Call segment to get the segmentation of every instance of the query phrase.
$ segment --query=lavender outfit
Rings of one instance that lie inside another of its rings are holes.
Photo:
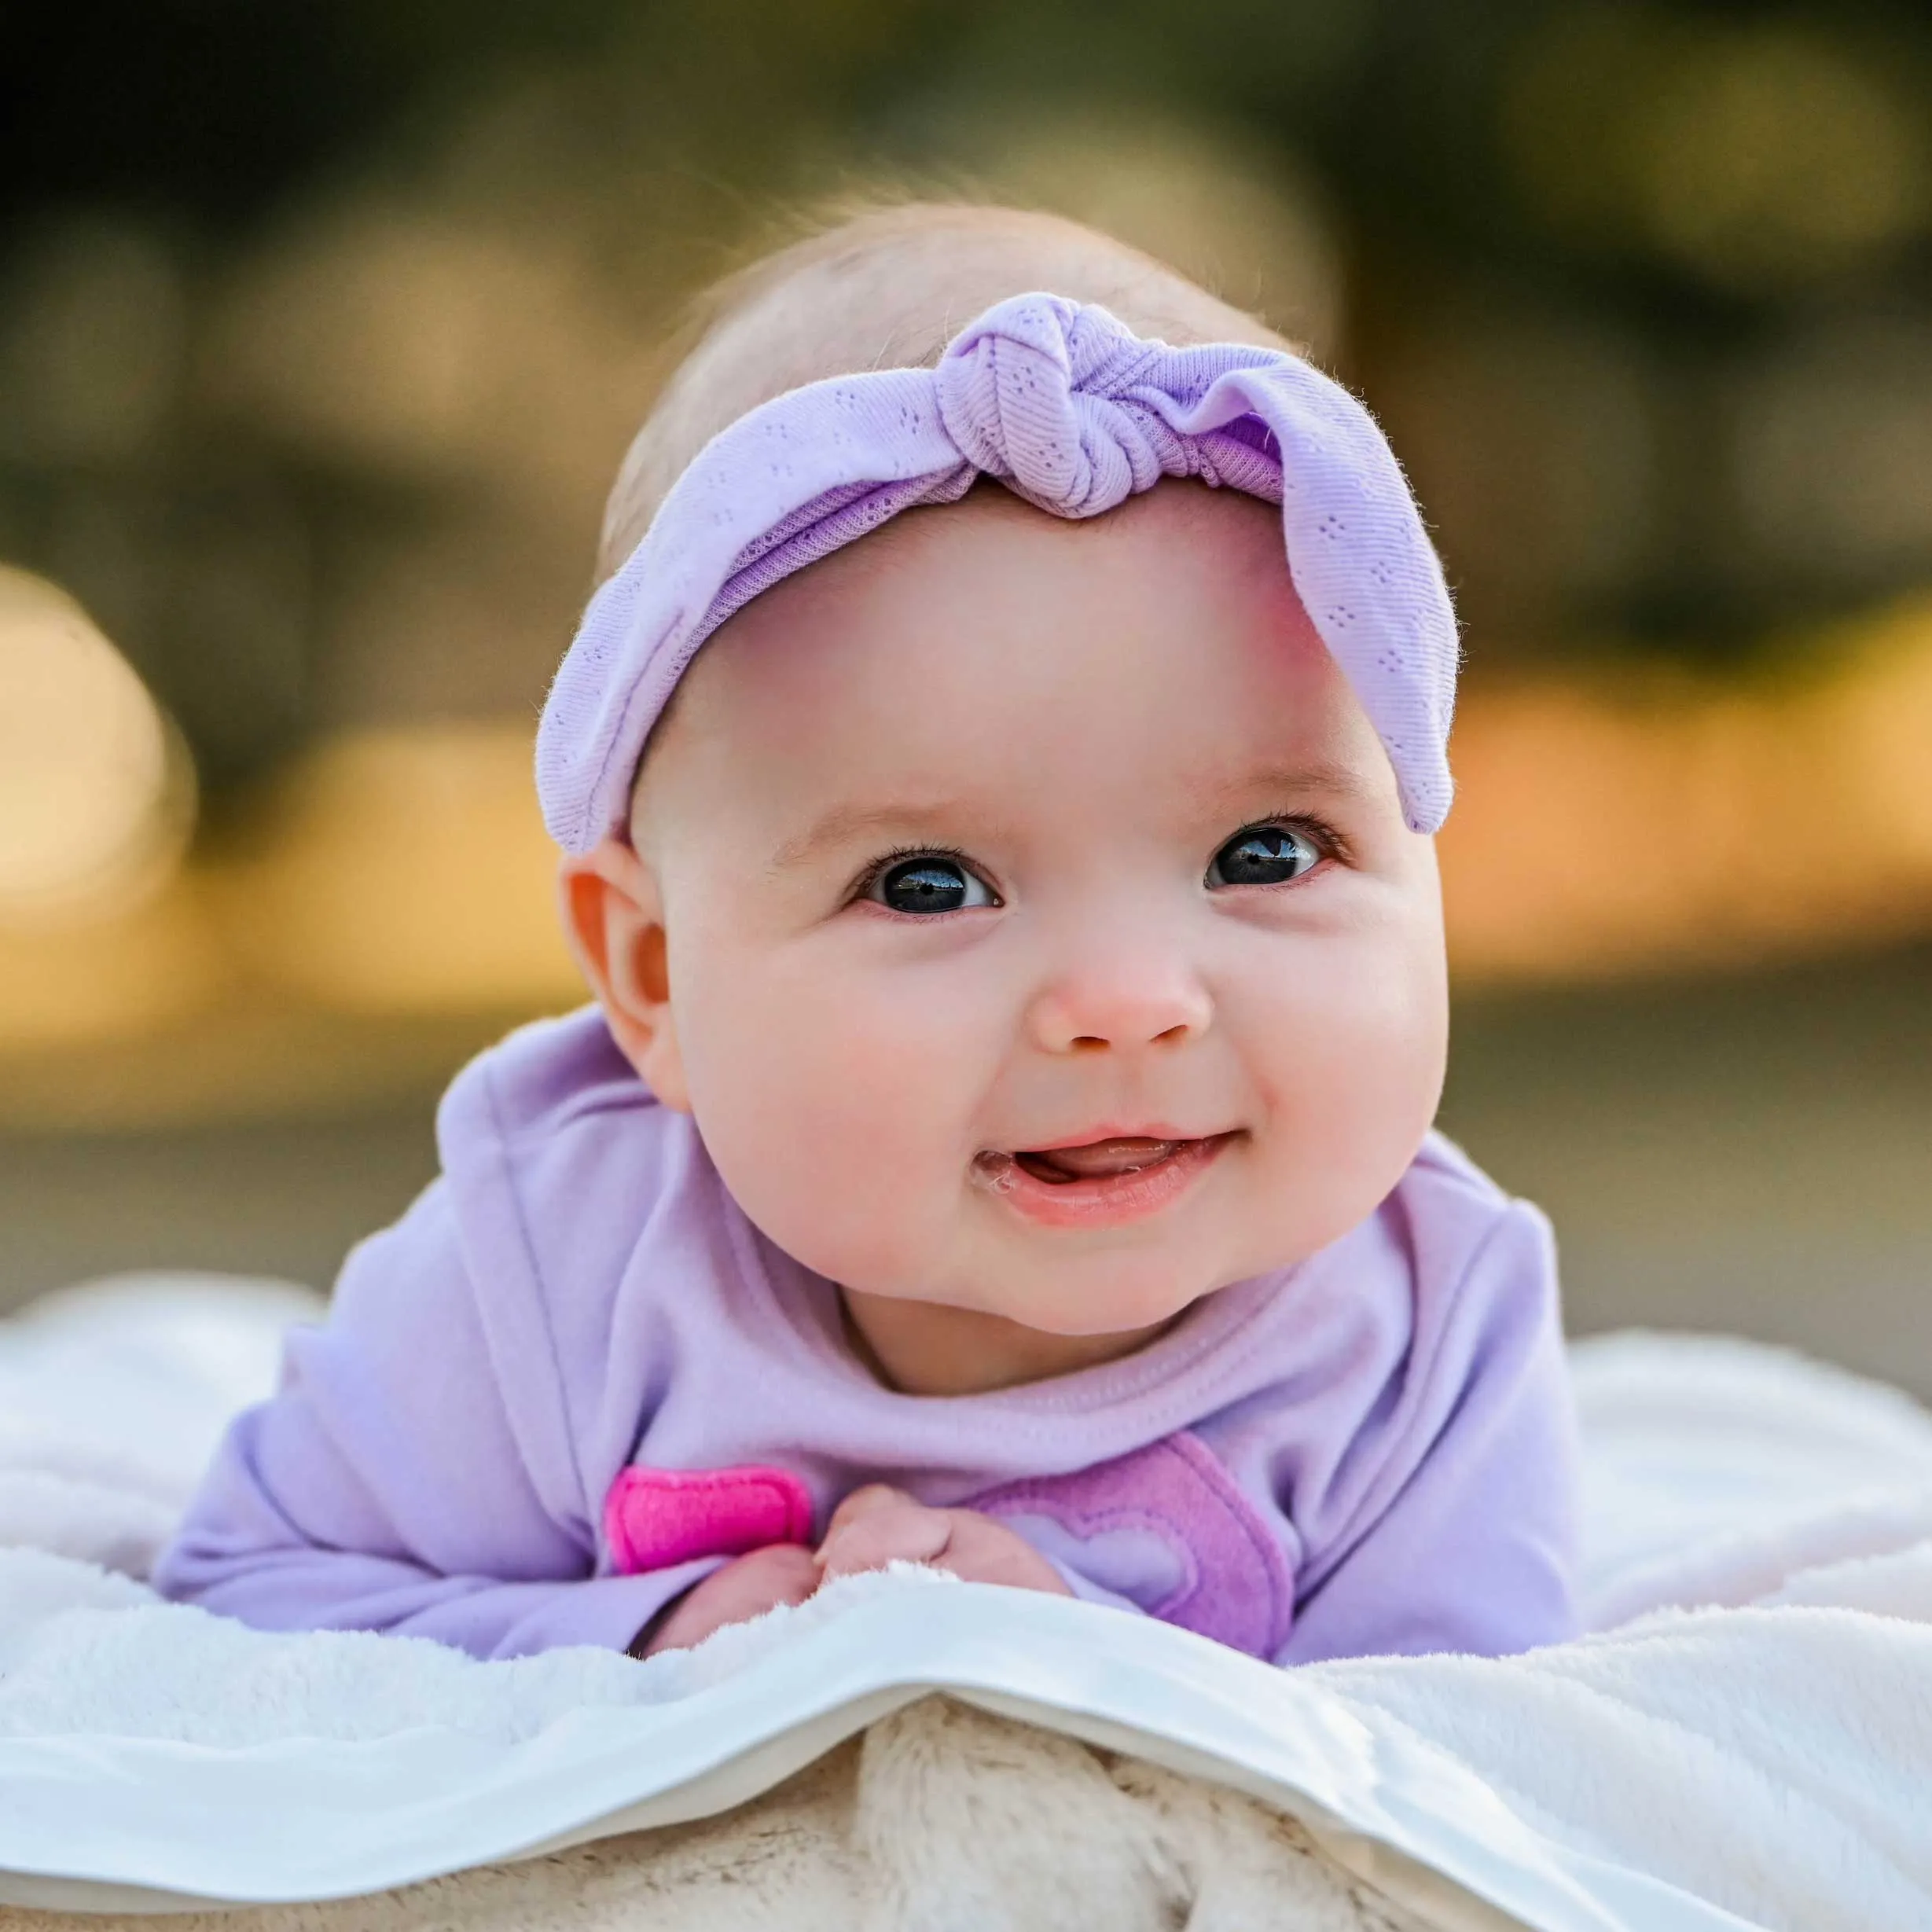
[[[727,1194],[689,1118],[656,1103],[590,1011],[514,1034],[457,1078],[439,1117],[443,1174],[402,1220],[351,1255],[327,1325],[292,1335],[281,1392],[237,1422],[155,1579],[163,1592],[270,1629],[359,1628],[424,1635],[483,1656],[509,1657],[574,1643],[624,1648],[658,1610],[743,1548],[817,1536],[843,1494],[883,1478],[934,1504],[989,1511],[1030,1540],[1084,1598],[1151,1614],[1284,1664],[1337,1655],[1451,1650],[1500,1654],[1569,1636],[1575,1453],[1546,1224],[1434,1136],[1377,1212],[1300,1266],[1230,1286],[1195,1306],[1163,1339],[1123,1360],[1041,1383],[966,1398],[907,1396],[874,1382],[844,1345],[836,1290],[767,1243]]]

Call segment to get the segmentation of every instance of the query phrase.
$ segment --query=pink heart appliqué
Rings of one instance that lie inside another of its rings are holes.
[[[736,1556],[773,1543],[803,1543],[810,1541],[814,1511],[810,1493],[799,1478],[788,1471],[768,1466],[745,1466],[708,1471],[678,1471],[631,1465],[622,1471],[610,1487],[604,1512],[605,1538],[618,1574],[651,1572],[711,1556]]]

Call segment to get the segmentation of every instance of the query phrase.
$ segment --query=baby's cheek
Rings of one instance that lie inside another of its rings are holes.
[[[1268,1192],[1302,1251],[1335,1238],[1368,1213],[1398,1181],[1434,1118],[1441,1090],[1446,1045],[1446,1004],[1439,960],[1391,945],[1310,949],[1294,973],[1257,988],[1245,1030],[1251,1075],[1263,1098],[1267,1129],[1256,1151],[1268,1169]]]
[[[965,1157],[960,1144],[972,1091],[967,1024],[945,1024],[925,1008],[909,1012],[877,994],[832,998],[766,986],[755,997],[748,984],[736,1023],[713,1016],[731,1034],[700,1056],[714,1078],[694,1082],[694,1110],[713,1157],[739,1203],[769,1237],[813,1269],[849,1284],[900,1280],[942,1240],[944,1218],[957,1198]]]

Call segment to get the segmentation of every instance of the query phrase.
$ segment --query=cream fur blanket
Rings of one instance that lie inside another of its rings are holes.
[[[296,1293],[165,1278],[72,1292],[0,1329],[0,1901],[7,1932],[141,1922],[62,1917],[41,1905],[181,1907],[196,1893],[296,1901],[356,1890],[354,1871],[447,1875],[332,1903],[278,1902],[174,1921],[236,1932],[543,1928],[1121,1928],[1358,1932],[1471,1927],[1924,1927],[1932,1910],[1932,1420],[1894,1392],[1747,1344],[1625,1336],[1576,1352],[1589,1443],[1589,1594],[1604,1635],[1520,1659],[1372,1661],[1276,1673],[1142,1620],[909,1575],[869,1580],[659,1667],[583,1651],[483,1666],[432,1646],[354,1637],[270,1638],[153,1601],[138,1579],[227,1413],[269,1384],[279,1325],[311,1306]],[[762,1713],[773,1737],[661,1790],[634,1767],[680,1723],[691,1760]]]

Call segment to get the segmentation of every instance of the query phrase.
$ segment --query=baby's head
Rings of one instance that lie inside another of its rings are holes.
[[[730,1192],[769,1240],[868,1305],[937,1305],[1066,1339],[1137,1335],[1222,1286],[1297,1262],[1364,1218],[1401,1177],[1434,1115],[1445,1056],[1446,982],[1434,847],[1390,748],[1290,578],[1280,510],[1255,494],[1170,478],[1081,520],[1047,513],[992,482],[901,514],[750,594],[692,656],[653,727],[623,823],[580,832],[564,872],[569,926],[618,1043],[662,1101],[690,1111]],[[778,256],[731,287],[630,453],[606,524],[606,571],[628,557],[671,485],[711,437],[769,399],[821,379],[879,368],[931,368],[959,327],[1005,297],[1045,288],[1169,343],[1277,345],[1269,331],[1129,250],[1068,223],[999,211],[913,209],[871,216]],[[1254,446],[1223,438],[1224,476]]]

